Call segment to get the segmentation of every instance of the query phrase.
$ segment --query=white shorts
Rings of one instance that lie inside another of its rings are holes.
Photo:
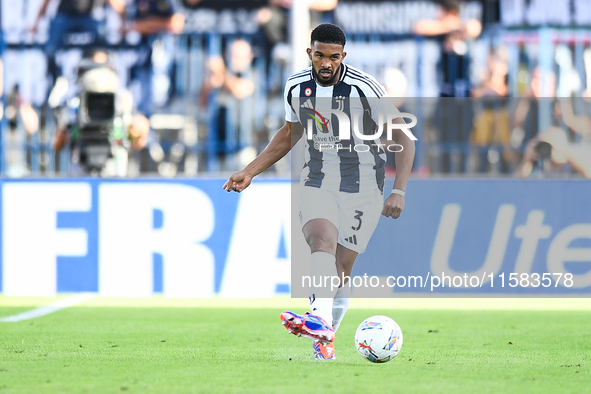
[[[350,193],[325,190],[319,188],[302,186],[300,194],[300,218],[302,229],[309,220],[318,219],[325,219],[331,222],[338,230],[338,243],[345,247],[358,253],[363,253],[378,223],[383,207],[383,194],[378,188],[358,193]]]

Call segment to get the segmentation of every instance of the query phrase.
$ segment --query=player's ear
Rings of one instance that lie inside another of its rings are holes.
[[[347,54],[347,52],[342,52],[341,61],[344,60]]]
[[[310,60],[312,60],[312,50],[311,48],[307,48],[307,53]]]

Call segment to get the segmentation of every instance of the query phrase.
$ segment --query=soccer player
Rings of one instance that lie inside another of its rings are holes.
[[[371,76],[344,63],[346,37],[341,28],[332,24],[320,24],[311,32],[311,47],[306,50],[313,65],[288,78],[284,94],[286,123],[275,135],[261,154],[242,170],[233,174],[223,187],[226,191],[240,192],[250,185],[252,179],[286,155],[304,133],[302,126],[313,129],[305,131],[314,134],[311,139],[305,138],[305,165],[301,173],[300,212],[302,230],[311,252],[311,278],[328,276],[341,278],[350,276],[357,255],[363,252],[378,222],[380,214],[397,220],[405,205],[404,196],[414,157],[414,141],[399,128],[393,128],[392,139],[403,148],[396,156],[396,177],[393,189],[384,202],[385,155],[383,145],[362,139],[353,132],[349,140],[336,138],[332,128],[334,121],[325,109],[339,109],[351,116],[351,107],[360,106],[364,114],[362,135],[375,135],[378,122],[385,122],[383,113],[396,111],[391,98],[385,96],[385,89]],[[348,308],[350,299],[350,286],[341,282],[339,288],[329,289],[312,283],[310,291],[310,312],[302,315],[286,311],[281,314],[282,323],[291,334],[312,338],[315,359],[334,359],[334,336]],[[331,108],[323,108],[319,108],[328,101]],[[314,114],[318,122],[308,122]],[[399,118],[394,123],[405,123]],[[385,123],[382,130],[388,130]]]

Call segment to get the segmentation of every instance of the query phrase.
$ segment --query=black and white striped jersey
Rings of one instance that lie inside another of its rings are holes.
[[[368,74],[348,65],[343,64],[339,81],[334,85],[326,87],[317,84],[313,76],[311,67],[303,70],[288,78],[284,92],[285,120],[291,122],[300,122],[304,128],[305,150],[305,164],[301,174],[302,185],[337,191],[354,193],[364,190],[379,188],[383,192],[386,156],[379,140],[362,140],[351,130],[351,139],[340,139],[338,129],[341,124],[334,113],[326,110],[339,110],[345,113],[351,121],[350,126],[357,120],[359,132],[364,135],[375,135],[378,122],[385,123],[384,115],[398,112],[391,99],[387,97],[384,87]]]

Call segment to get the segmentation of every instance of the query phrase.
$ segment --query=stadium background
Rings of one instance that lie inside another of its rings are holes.
[[[586,102],[591,72],[591,1],[464,1],[460,17],[480,20],[483,32],[444,66],[441,62],[441,41],[413,34],[415,21],[438,18],[439,4],[431,1],[339,1],[333,10],[310,13],[302,0],[280,10],[283,23],[274,35],[257,21],[268,2],[235,0],[190,2],[179,0],[173,3],[186,20],[181,34],[158,34],[152,38],[152,106],[150,135],[144,149],[132,150],[123,141],[116,156],[100,177],[73,171],[69,148],[55,152],[57,106],[47,101],[53,88],[43,47],[57,2],[52,2],[35,35],[29,32],[42,0],[2,0],[0,51],[4,68],[0,151],[1,223],[0,292],[10,296],[51,296],[61,293],[88,291],[110,296],[148,296],[161,293],[173,297],[247,296],[262,297],[290,293],[290,177],[292,166],[289,156],[275,165],[245,193],[233,196],[222,191],[223,178],[253,158],[283,122],[282,88],[285,78],[308,63],[305,54],[311,24],[328,20],[340,24],[348,35],[348,63],[363,69],[425,111],[417,128],[417,157],[409,186],[405,216],[395,223],[382,220],[367,252],[358,259],[364,272],[383,275],[383,255],[398,256],[390,262],[398,273],[423,275],[449,269],[458,272],[478,272],[485,266],[496,273],[561,271],[576,274],[575,294],[587,293],[591,287],[590,257],[591,217],[586,205],[590,189],[586,174],[567,166],[558,172],[546,171],[543,163],[525,180],[517,175],[528,141],[554,122],[554,97],[570,98],[578,116],[590,116]],[[477,136],[478,99],[456,99],[472,111],[459,112],[460,123],[469,125],[443,132],[435,108],[441,80],[460,79],[461,92],[473,92],[489,78],[491,58],[506,66],[507,93],[494,99],[499,108],[488,124],[500,123],[507,136]],[[132,112],[138,111],[137,81],[130,74],[139,54],[131,32],[121,36],[119,15],[105,5],[94,12],[120,79],[118,93],[135,97]],[[58,52],[57,61],[72,90],[76,85],[77,67],[84,53],[84,32],[75,32]],[[238,99],[223,88],[210,86],[220,60],[231,70],[234,61],[247,65],[233,76],[246,80],[247,94]],[[540,110],[522,130],[510,121],[521,98],[539,101]],[[588,135],[573,132],[561,117],[556,125],[567,130],[570,145],[589,150]],[[541,93],[533,95],[531,85],[538,69],[541,73]],[[234,42],[244,40],[248,44],[235,54],[230,51]],[[455,216],[457,227],[442,226],[447,215]],[[447,232],[456,235],[442,244],[437,235]],[[482,289],[462,289],[461,294],[475,294]],[[259,269],[248,269],[255,261]]]

